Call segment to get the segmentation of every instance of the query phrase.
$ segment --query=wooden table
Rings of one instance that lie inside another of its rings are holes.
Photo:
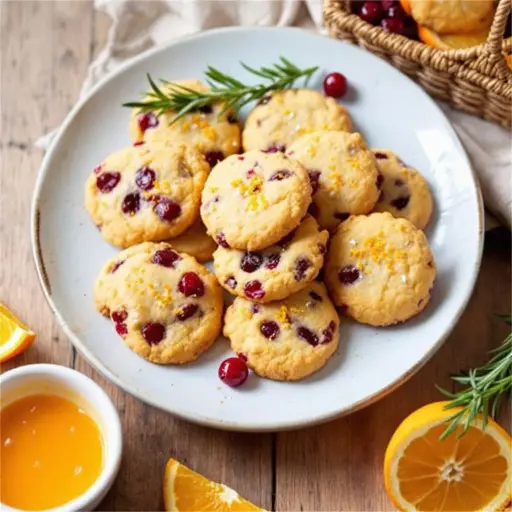
[[[33,145],[36,139],[59,124],[75,102],[89,64],[103,46],[109,25],[107,17],[95,12],[91,1],[1,1],[0,6],[1,25],[0,54],[1,131],[0,220],[0,301],[5,302],[39,334],[36,344],[23,355],[4,365],[3,371],[24,364],[49,362],[73,367],[90,376],[108,392],[119,409],[124,429],[125,447],[121,470],[113,489],[99,508],[106,510],[161,510],[161,478],[167,458],[174,457],[211,478],[229,484],[250,500],[269,510],[291,511],[308,510],[384,511],[393,509],[384,492],[381,471],[385,447],[393,431],[406,415],[423,404],[440,399],[433,383],[450,386],[449,373],[483,363],[488,350],[496,346],[506,335],[507,327],[493,314],[511,310],[510,234],[505,230],[488,233],[481,272],[470,304],[452,335],[429,363],[402,387],[378,403],[355,414],[324,425],[294,432],[261,435],[221,432],[189,424],[148,406],[119,390],[88,365],[64,337],[43,297],[36,275],[29,240],[29,211],[33,185],[43,153]],[[510,409],[499,418],[504,425],[510,426]]]

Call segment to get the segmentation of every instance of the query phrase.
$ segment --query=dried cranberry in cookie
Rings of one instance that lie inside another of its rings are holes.
[[[331,130],[351,131],[352,129],[350,117],[346,109],[332,98],[327,97],[317,91],[306,89],[291,89],[274,93],[258,103],[248,115],[243,132],[243,147],[247,150],[260,149],[271,152],[284,151],[296,140],[302,135],[316,131]]]
[[[114,330],[133,351],[152,362],[160,364],[179,364],[194,360],[212,345],[220,333],[223,310],[222,291],[214,275],[190,256],[176,252],[169,244],[146,242],[124,250],[106,263],[96,281],[94,288],[96,310],[112,319]],[[124,262],[111,272],[120,261]]]
[[[133,141],[155,141],[174,144],[184,144],[188,146],[196,146],[204,155],[208,163],[212,167],[227,156],[238,153],[240,146],[240,128],[236,118],[230,110],[219,116],[220,111],[224,108],[224,103],[215,103],[200,108],[196,111],[187,114],[175,122],[171,123],[177,112],[167,111],[157,117],[153,112],[142,113],[137,109],[133,110],[130,125],[130,132]],[[196,80],[190,81],[175,81],[174,83],[198,91],[209,91],[208,87]],[[171,90],[172,86],[163,84],[161,89],[165,92]]]
[[[279,243],[257,252],[242,251],[234,249],[227,249],[219,246],[214,253],[214,268],[220,283],[228,292],[259,302],[268,302],[283,299],[307,286],[309,282],[315,279],[323,265],[324,259],[324,249],[328,239],[328,232],[319,230],[318,225],[314,218],[307,215],[297,229],[292,232],[285,243]],[[260,284],[255,295],[255,282]]]
[[[178,236],[190,227],[198,217],[201,192],[210,169],[204,158],[197,150],[182,146],[173,146],[156,143],[148,143],[140,146],[131,146],[111,154],[90,174],[85,187],[85,205],[94,224],[101,226],[101,233],[107,241],[119,247],[127,247],[145,241],[155,241]]]
[[[331,239],[325,267],[325,282],[335,304],[343,309],[345,313],[360,322],[376,326],[384,326],[406,321],[423,310],[429,302],[430,294],[436,275],[435,263],[425,235],[410,222],[404,219],[397,219],[387,213],[373,213],[368,216],[352,216],[340,226]]]
[[[377,164],[371,151],[367,149],[365,142],[359,133],[348,133],[336,131],[323,132],[304,135],[288,148],[287,154],[298,160],[308,170],[313,187],[313,208],[310,212],[317,220],[321,228],[333,232],[340,223],[345,220],[352,214],[365,214],[372,210],[379,196]]]
[[[248,367],[261,376],[276,380],[298,380],[308,376],[321,368],[336,351],[339,341],[339,318],[323,284],[311,281],[305,288],[284,300],[256,306],[248,300],[238,297],[226,311],[223,333],[230,340],[231,348],[237,353],[243,355]]]
[[[307,173],[302,165],[280,152],[270,153],[255,150],[239,155],[233,155],[216,165],[209,175],[202,194],[201,216],[209,234],[223,247],[251,251],[258,251],[275,243],[296,228],[306,213],[311,200],[311,187]]]
[[[407,166],[391,151],[375,148],[374,153],[381,178],[381,193],[378,201],[374,208],[375,212],[390,212],[394,217],[407,219],[420,229],[424,229],[430,219],[433,208],[433,202],[427,181],[418,171]]]

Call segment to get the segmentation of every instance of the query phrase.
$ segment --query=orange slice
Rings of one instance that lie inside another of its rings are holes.
[[[164,477],[163,490],[165,510],[176,512],[230,512],[264,512],[262,508],[257,507],[239,496],[237,492],[225,485],[213,482],[201,475],[191,470],[174,459],[170,459],[167,464]]]
[[[483,431],[480,419],[461,438],[462,427],[458,427],[456,431],[443,440],[438,439],[446,427],[445,420],[460,409],[444,410],[445,402],[436,402],[420,408],[405,419],[395,432],[386,450],[384,466],[384,476],[387,493],[397,508],[402,511],[495,511],[502,510],[512,497],[512,438],[495,422],[491,420]]]
[[[421,41],[435,48],[447,50],[450,49],[458,49],[469,48],[484,43],[487,39],[489,28],[481,32],[462,34],[458,34],[440,35],[424,26],[418,25],[418,34]]]
[[[8,360],[19,354],[28,348],[32,343],[36,337],[35,333],[29,330],[7,307],[0,303],[0,363]]]

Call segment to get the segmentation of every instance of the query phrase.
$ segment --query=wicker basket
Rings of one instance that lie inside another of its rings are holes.
[[[440,50],[402,36],[386,32],[382,28],[371,25],[352,13],[349,0],[324,0],[324,21],[330,35],[359,45],[388,61],[401,71],[419,83],[428,93],[437,98],[448,102],[456,108],[499,124],[508,129],[512,129],[512,73],[504,57],[504,53],[509,54],[512,50],[509,38],[504,44],[503,38],[511,6],[511,0],[500,0],[496,11],[494,20],[486,43],[468,49],[450,50]]]

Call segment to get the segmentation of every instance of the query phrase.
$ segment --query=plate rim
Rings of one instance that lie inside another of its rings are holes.
[[[314,417],[309,420],[289,421],[255,427],[217,420],[194,413],[164,407],[154,402],[151,397],[131,386],[102,364],[91,350],[82,342],[80,338],[68,325],[53,300],[45,266],[40,241],[40,214],[39,207],[41,190],[50,167],[50,162],[65,131],[88,101],[109,82],[128,69],[135,66],[140,62],[185,41],[199,39],[217,34],[256,31],[304,32],[313,37],[329,39],[348,46],[348,44],[324,34],[296,27],[241,27],[237,26],[216,28],[185,36],[148,50],[129,59],[96,83],[84,97],[78,100],[59,127],[39,167],[32,197],[30,216],[30,236],[32,253],[40,286],[44,296],[61,329],[73,346],[95,370],[112,383],[135,398],[158,409],[190,422],[222,430],[246,432],[276,432],[308,427],[327,422],[348,415],[374,403],[390,394],[408,380],[424,366],[442,346],[457,324],[473,293],[482,262],[484,242],[484,208],[482,194],[478,179],[470,160],[453,126],[439,105],[414,81],[386,62],[389,67],[398,73],[414,87],[420,90],[430,104],[446,122],[446,128],[457,141],[472,175],[478,210],[478,237],[477,258],[469,276],[470,284],[467,295],[461,303],[444,334],[430,348],[417,363],[400,375],[389,385],[341,410]],[[349,45],[356,49],[380,60],[377,56],[354,45]]]

